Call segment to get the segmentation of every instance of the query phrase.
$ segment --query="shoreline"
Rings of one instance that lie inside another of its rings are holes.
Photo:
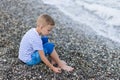
[[[1,27],[2,32],[0,35],[2,35],[2,37],[0,43],[1,43],[0,50],[0,64],[1,62],[0,69],[2,74],[0,75],[0,79],[5,79],[14,80],[18,79],[21,80],[25,79],[30,80],[30,79],[34,80],[38,79],[42,79],[49,80],[47,79],[60,80],[75,80],[79,79],[84,80],[92,80],[90,79],[96,80],[119,79],[119,58],[120,46],[116,46],[118,45],[113,43],[115,43],[103,37],[97,36],[99,35],[94,35],[94,32],[93,32],[83,24],[78,24],[65,15],[56,8],[53,6],[45,4],[40,0],[39,1],[38,3],[33,0],[30,2],[26,0],[16,1],[15,0],[11,1],[7,0],[7,1],[0,2],[3,8],[0,9],[0,14],[2,17],[2,23],[0,24],[2,28]],[[50,15],[55,19],[56,25],[54,30],[52,32],[54,33],[49,36],[50,40],[56,44],[56,49],[62,59],[66,61],[71,66],[75,67],[75,71],[71,73],[63,71],[63,73],[61,74],[56,74],[49,70],[47,66],[43,64],[34,66],[32,67],[27,66],[24,64],[19,62],[18,58],[17,58],[20,39],[27,30],[35,26],[35,21],[38,15],[44,13],[46,13]],[[80,29],[75,30],[76,26],[81,26],[79,27]],[[7,8],[3,7],[8,4]],[[90,30],[86,33],[87,30]],[[34,6],[36,5],[37,7]]]

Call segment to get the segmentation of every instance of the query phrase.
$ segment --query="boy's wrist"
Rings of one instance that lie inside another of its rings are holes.
[[[51,70],[54,70],[55,67],[52,65],[50,67]]]

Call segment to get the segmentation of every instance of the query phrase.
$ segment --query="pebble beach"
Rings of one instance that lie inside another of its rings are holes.
[[[98,35],[90,28],[86,25],[81,23],[82,24],[79,24],[60,11],[54,6],[46,4],[43,3],[42,0],[36,0],[38,1],[32,0],[1,0],[0,3],[0,55],[0,80],[119,80],[120,78],[120,43],[115,42],[111,40]],[[51,15],[55,21],[56,24],[55,27],[49,36],[50,41],[54,43],[55,43],[56,49],[61,59],[65,60],[68,64],[69,65],[74,67],[76,69],[72,72],[69,72],[63,71],[59,74],[57,74],[50,70],[46,65],[42,63],[38,65],[32,66],[28,66],[21,62],[18,58],[18,54],[19,44],[22,37],[25,33],[25,32],[31,28],[36,27],[36,20],[39,15],[44,13]]]

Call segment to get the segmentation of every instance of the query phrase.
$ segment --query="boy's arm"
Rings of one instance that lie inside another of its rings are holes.
[[[49,61],[46,57],[43,50],[38,50],[42,61],[51,69],[55,72],[60,73],[61,71],[61,69],[59,68],[54,67]]]

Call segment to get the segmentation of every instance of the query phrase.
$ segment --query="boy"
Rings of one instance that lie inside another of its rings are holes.
[[[48,41],[48,37],[45,36],[48,35],[53,28],[54,24],[55,25],[54,21],[49,15],[45,14],[44,14],[40,16],[39,15],[37,22],[37,27],[35,28],[30,29],[23,37],[20,44],[19,52],[19,56],[18,56],[20,60],[24,62],[25,64],[30,65],[34,65],[38,64],[42,61],[51,69],[56,73],[61,73],[61,69],[68,71],[72,71],[73,69],[73,68],[69,66],[62,60],[61,61],[55,49],[54,48],[54,44],[49,42]],[[49,55],[51,58],[52,60],[50,64],[50,62],[46,57],[46,55]],[[57,67],[53,66],[53,64],[57,64],[59,66]]]

